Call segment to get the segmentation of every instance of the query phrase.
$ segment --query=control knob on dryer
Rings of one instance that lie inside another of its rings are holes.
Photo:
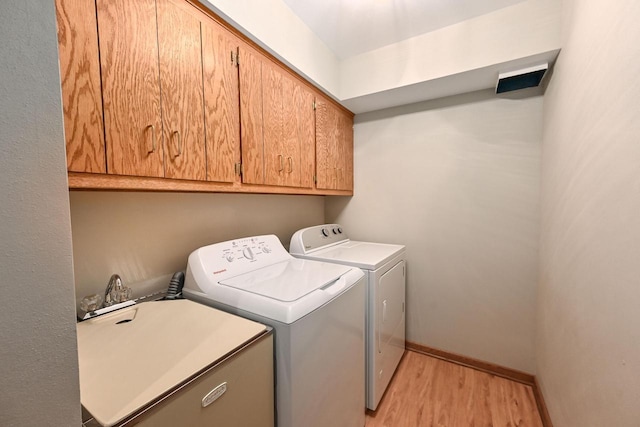
[[[324,227],[321,231],[323,236],[328,237],[329,235],[329,231],[325,228]]]

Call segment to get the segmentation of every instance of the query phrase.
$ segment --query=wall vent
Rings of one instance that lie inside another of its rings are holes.
[[[526,68],[499,74],[496,89],[497,94],[523,89],[533,87],[539,86],[548,69],[548,63],[542,64]]]

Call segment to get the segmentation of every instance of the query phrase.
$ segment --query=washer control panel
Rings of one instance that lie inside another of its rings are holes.
[[[197,260],[203,265],[204,269],[218,281],[280,262],[292,259],[291,255],[286,251],[276,235],[264,235],[232,240],[203,247],[193,252],[190,256],[190,262]]]
[[[222,257],[227,263],[236,262],[236,263],[241,262],[249,263],[256,262],[260,259],[268,257],[272,250],[268,241],[263,237],[252,237],[248,238],[235,240],[219,244]]]

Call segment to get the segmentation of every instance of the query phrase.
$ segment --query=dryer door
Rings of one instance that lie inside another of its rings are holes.
[[[377,329],[377,372],[379,380],[376,384],[376,405],[386,388],[405,349],[405,263],[403,259],[381,276],[378,283],[376,315]]]

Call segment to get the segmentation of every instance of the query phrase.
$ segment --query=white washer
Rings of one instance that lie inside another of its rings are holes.
[[[365,423],[364,380],[364,303],[365,293],[363,272],[357,268],[294,258],[284,248],[276,236],[268,235],[233,240],[204,247],[193,252],[189,257],[183,294],[188,298],[273,327],[275,336],[276,399],[276,418],[278,427],[318,426],[362,427]]]
[[[350,240],[342,227],[338,224],[326,224],[298,230],[292,237],[290,245],[290,253],[299,258],[323,261],[362,268],[367,280],[366,295],[366,407],[372,410],[376,409],[405,351],[405,299],[406,289],[405,246],[354,241]]]

